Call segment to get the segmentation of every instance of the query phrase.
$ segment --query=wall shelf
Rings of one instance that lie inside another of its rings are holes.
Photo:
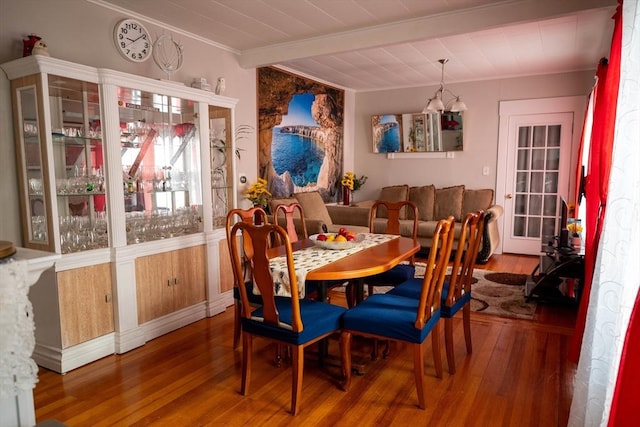
[[[455,157],[455,152],[397,152],[395,153],[387,153],[387,159],[393,160],[398,159],[419,159],[428,158],[432,159],[453,158]]]

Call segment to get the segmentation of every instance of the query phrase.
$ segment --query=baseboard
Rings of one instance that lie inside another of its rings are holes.
[[[157,319],[155,319],[140,325],[144,335],[145,341],[148,341],[205,318],[207,313],[207,307],[205,301],[190,307],[185,308]]]
[[[110,333],[105,335],[65,349],[62,349],[36,344],[33,355],[33,359],[38,365],[58,373],[63,374],[86,364],[115,353],[114,337],[114,333]]]

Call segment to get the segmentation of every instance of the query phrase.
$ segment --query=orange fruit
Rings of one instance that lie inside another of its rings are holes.
[[[347,240],[347,238],[346,237],[342,235],[339,235],[335,237],[335,241],[338,242],[346,242]]]

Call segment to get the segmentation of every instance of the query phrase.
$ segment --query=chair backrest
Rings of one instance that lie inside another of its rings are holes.
[[[413,216],[407,215],[408,218],[413,218],[412,235],[414,241],[417,237],[418,223],[418,209],[415,203],[405,200],[406,201],[393,202],[382,200],[376,200],[372,206],[370,211],[369,226],[370,232],[375,232],[374,227],[375,218],[380,218],[380,214],[384,214],[386,211],[386,227],[384,231],[387,234],[401,235],[400,224],[400,218],[407,209],[413,212]]]
[[[228,212],[226,219],[226,231],[227,245],[231,254],[231,229],[236,222],[240,222],[254,224],[257,222],[264,224],[268,223],[268,217],[265,211],[260,207],[254,207],[247,209],[233,209]],[[247,270],[250,266],[248,253],[252,253],[253,251],[250,240],[249,242],[243,237],[243,258],[242,273],[240,276],[236,276],[236,271],[234,268],[234,285],[239,286],[243,283],[248,273]]]
[[[280,215],[283,215],[285,228],[292,243],[305,239],[308,237],[302,205],[296,202],[293,202],[289,204],[278,204],[274,210],[273,219],[274,224],[282,225],[279,219]],[[301,236],[299,236],[295,225],[294,218],[300,221],[301,232]]]
[[[462,223],[460,235],[457,241],[458,243],[452,268],[447,297],[445,304],[448,306],[453,306],[457,300],[461,298],[463,290],[470,293],[473,276],[473,271],[475,267],[484,228],[484,219],[485,215],[484,211],[479,211],[475,213],[471,212],[466,215]]]
[[[300,312],[298,284],[293,261],[293,252],[290,240],[286,231],[280,226],[273,224],[266,224],[258,226],[243,222],[238,222],[232,228],[230,233],[231,241],[231,252],[232,266],[239,276],[242,272],[242,249],[239,244],[238,234],[241,233],[245,242],[249,242],[253,249],[250,255],[250,259],[252,266],[252,278],[260,293],[262,300],[263,322],[277,327],[290,329],[294,332],[301,332],[303,328]],[[269,262],[268,250],[271,246],[271,241],[282,241],[285,248],[285,254],[287,261],[287,269],[291,291],[291,324],[284,325],[280,323],[280,315],[275,304],[275,288]],[[242,317],[251,319],[253,309],[250,305],[246,287],[241,286],[240,291],[242,302]]]
[[[435,313],[439,310],[442,289],[453,243],[454,231],[454,218],[451,216],[446,219],[440,220],[437,224],[433,235],[431,248],[425,270],[417,315],[415,323],[415,328],[422,329],[432,316]]]

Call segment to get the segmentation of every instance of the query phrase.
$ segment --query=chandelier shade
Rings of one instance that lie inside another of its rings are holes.
[[[441,112],[445,111],[458,112],[466,111],[468,109],[465,103],[460,98],[460,97],[449,90],[445,88],[444,79],[444,66],[448,61],[448,59],[441,59],[437,61],[442,65],[440,86],[432,98],[428,99],[422,112],[426,114],[427,113]],[[444,96],[447,92],[451,97],[450,101],[444,102]]]

